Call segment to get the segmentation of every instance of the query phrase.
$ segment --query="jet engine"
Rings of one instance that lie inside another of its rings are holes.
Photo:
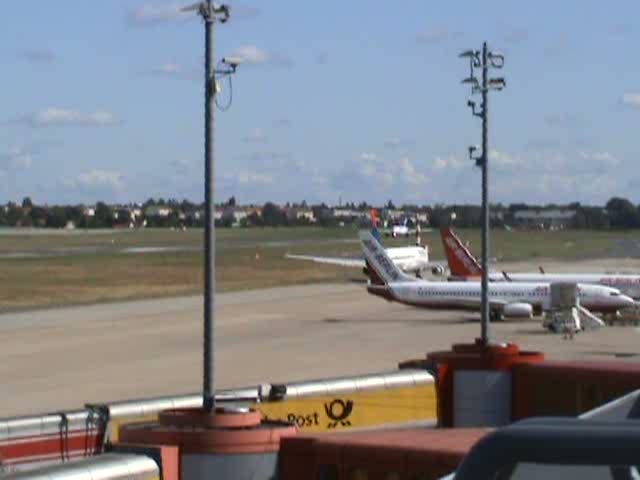
[[[517,318],[532,318],[533,314],[533,308],[531,304],[525,303],[511,303],[504,306],[502,314],[506,317]]]
[[[445,269],[442,265],[438,265],[433,267],[432,267],[431,271],[432,275],[437,276],[441,276],[445,273]]]

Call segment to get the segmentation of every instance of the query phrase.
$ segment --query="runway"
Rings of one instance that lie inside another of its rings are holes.
[[[38,413],[79,407],[88,402],[107,401],[199,391],[201,385],[202,317],[202,297],[181,297],[8,314],[0,316],[0,334],[2,341],[0,352],[0,417]],[[399,361],[423,356],[428,351],[448,348],[452,343],[474,340],[479,334],[478,315],[461,313],[432,312],[390,303],[367,294],[362,284],[333,284],[289,287],[217,295],[216,366],[218,388],[393,370]],[[523,348],[544,350],[549,358],[613,358],[617,355],[629,356],[638,352],[639,333],[635,327],[616,327],[580,334],[572,342],[544,332],[539,320],[493,324],[492,331],[495,340],[518,342]]]

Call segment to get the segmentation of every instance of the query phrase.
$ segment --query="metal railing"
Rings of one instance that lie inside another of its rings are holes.
[[[157,480],[159,476],[159,468],[155,461],[143,455],[123,454],[104,454],[94,458],[79,460],[73,463],[49,466],[35,470],[0,474],[0,480],[66,480],[72,478],[76,480]]]
[[[554,466],[563,468],[580,466],[597,467],[606,467],[610,473],[609,478],[632,478],[631,467],[640,461],[640,425],[635,421],[601,421],[570,418],[534,418],[521,421],[491,433],[478,442],[466,456],[455,473],[454,480],[510,478],[518,465],[529,464]],[[565,478],[574,478],[565,474],[560,474]],[[512,478],[522,478],[519,474]]]

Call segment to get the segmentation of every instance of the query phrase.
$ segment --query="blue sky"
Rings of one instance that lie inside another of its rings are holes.
[[[227,112],[216,112],[216,200],[235,195],[240,202],[295,201],[338,203],[347,201],[432,203],[479,202],[479,172],[467,158],[467,145],[480,143],[480,124],[466,106],[470,90],[459,82],[468,74],[468,65],[456,55],[466,48],[480,48],[483,40],[504,53],[507,88],[490,96],[491,201],[509,202],[581,202],[598,205],[617,194],[638,202],[637,135],[640,119],[640,64],[638,58],[640,2],[628,1],[508,2],[342,1],[306,2],[233,0],[231,21],[216,28],[216,56],[236,54],[246,57],[233,80],[233,104]],[[38,203],[141,201],[151,197],[203,199],[202,82],[203,28],[198,16],[177,14],[178,8],[190,2],[119,0],[103,2],[65,1],[6,2],[0,26],[0,54],[5,92],[0,111],[0,203],[30,195]]]

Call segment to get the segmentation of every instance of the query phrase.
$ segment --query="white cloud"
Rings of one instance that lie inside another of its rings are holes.
[[[437,156],[432,163],[432,168],[437,171],[442,170],[449,169],[456,170],[468,165],[468,164],[472,162],[465,162],[461,160],[461,159],[454,155],[447,156]]]
[[[166,63],[152,69],[151,72],[155,74],[164,75],[176,75],[181,74],[183,70],[180,64],[174,63]]]
[[[243,142],[253,144],[263,144],[268,142],[267,136],[265,132],[262,128],[258,127],[252,129],[246,136],[242,138]]]
[[[254,18],[260,15],[261,11],[260,9],[252,6],[238,4],[236,3],[230,3],[231,9],[231,16],[234,20],[243,19],[249,19]]]
[[[350,161],[345,162],[340,171],[328,171],[318,174],[323,180],[323,186],[335,193],[331,196],[344,195],[349,196],[354,199],[371,201],[375,198],[414,199],[424,194],[424,187],[430,183],[429,172],[423,165],[418,165],[407,156],[383,158],[374,153],[365,151],[358,154]]]
[[[563,113],[559,114],[552,114],[544,116],[544,120],[547,125],[551,127],[563,127],[574,128],[580,125],[580,119],[576,115],[567,113]]]
[[[158,4],[146,3],[128,13],[128,20],[129,24],[139,27],[150,26],[178,21],[183,21],[192,18],[196,18],[195,12],[181,12],[180,10],[185,4],[174,2],[172,3]]]
[[[282,54],[271,52],[254,45],[244,45],[239,47],[234,51],[233,56],[241,57],[246,63],[256,65],[269,65],[277,67],[282,67],[289,68],[293,66],[293,61],[288,57]]]
[[[364,184],[377,189],[387,189],[393,184],[394,178],[393,173],[390,168],[382,162],[367,162],[358,169],[358,175],[360,179],[365,181]]]
[[[196,2],[173,2],[146,2],[139,7],[128,12],[127,16],[127,20],[130,25],[136,27],[146,27],[178,22],[198,18],[196,11],[181,12],[181,8]],[[231,1],[231,17],[233,20],[254,18],[260,14],[260,9],[250,6],[244,6]]]
[[[569,202],[576,201],[598,204],[604,203],[614,192],[619,192],[621,187],[619,174],[622,161],[612,153],[607,151],[566,151],[546,149],[521,153],[510,153],[502,152],[496,157],[492,154],[493,163],[496,167],[492,182],[492,194],[497,201],[518,201],[542,203],[549,202]],[[498,167],[498,157],[502,163]]]
[[[609,152],[586,152],[582,151],[584,152],[579,152],[579,157],[584,160],[590,161],[601,164],[607,167],[617,167],[620,163],[619,159]]]
[[[74,179],[69,179],[65,182],[67,186],[73,187],[90,188],[106,188],[116,190],[120,190],[125,186],[124,177],[121,173],[113,171],[96,169],[92,169],[92,170],[78,174]]]
[[[239,47],[235,50],[234,55],[242,57],[246,62],[251,63],[265,63],[269,61],[270,57],[269,53],[265,50],[261,49],[255,45],[245,45]]]
[[[25,123],[33,127],[64,126],[103,126],[112,125],[118,123],[115,117],[111,112],[100,110],[90,113],[84,113],[79,110],[55,107],[49,107],[37,112],[23,116],[13,121],[15,123]]]
[[[415,143],[415,141],[411,139],[395,137],[393,137],[385,140],[383,143],[384,148],[392,150],[406,149]]]
[[[378,156],[374,153],[370,152],[362,152],[359,156],[360,160],[365,161],[372,161],[376,159],[377,157]]]
[[[183,158],[170,162],[170,164],[178,174],[187,174],[191,168],[195,163],[191,161]]]
[[[391,149],[399,147],[402,143],[402,139],[395,137],[394,138],[390,138],[384,141],[384,146],[387,148],[391,148]]]
[[[251,170],[247,169],[242,169],[231,176],[240,184],[244,186],[249,185],[263,185],[270,184],[274,183],[274,177],[269,174]]]
[[[416,186],[424,185],[429,182],[429,178],[425,174],[418,171],[408,157],[402,157],[399,162],[399,173],[401,177],[401,181],[406,184]]]
[[[624,94],[622,98],[622,102],[627,105],[631,106],[635,108],[640,108],[640,93],[634,92],[629,92]]]
[[[497,150],[490,150],[489,161],[490,159],[490,165],[499,168],[511,168],[520,166],[523,162],[522,156],[518,154],[516,155],[501,151]]]
[[[27,169],[31,167],[33,163],[33,155],[29,150],[22,146],[13,146],[4,153],[0,155],[0,167],[8,170]]]

